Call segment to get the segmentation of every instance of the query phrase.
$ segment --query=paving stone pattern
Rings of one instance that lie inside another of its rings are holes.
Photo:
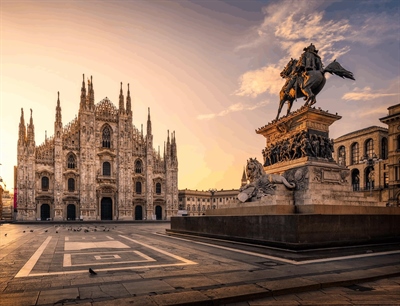
[[[270,249],[233,244],[166,236],[165,230],[170,224],[157,222],[121,224],[115,223],[83,223],[56,224],[44,222],[35,224],[0,224],[0,306],[11,305],[172,305],[222,305],[226,304],[249,305],[321,305],[325,304],[350,305],[400,305],[400,247],[394,244],[389,249],[377,249],[352,251],[348,250],[324,253],[319,251],[300,254],[286,253]],[[354,257],[328,260],[328,256],[339,258],[341,254]],[[97,275],[91,275],[88,271],[89,267],[96,271]]]

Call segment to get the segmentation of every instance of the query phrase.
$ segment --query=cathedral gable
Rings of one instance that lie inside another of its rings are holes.
[[[96,105],[95,110],[96,121],[97,120],[101,120],[105,121],[118,122],[118,110],[112,102],[106,97]]]

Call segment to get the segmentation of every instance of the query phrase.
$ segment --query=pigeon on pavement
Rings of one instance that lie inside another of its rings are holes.
[[[90,268],[89,269],[89,273],[92,275],[97,275],[97,273],[93,270]]]

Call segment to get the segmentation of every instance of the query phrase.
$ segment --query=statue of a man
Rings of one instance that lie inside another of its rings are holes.
[[[303,49],[304,53],[301,56],[297,64],[298,67],[300,71],[318,70],[322,70],[323,69],[323,65],[320,57],[318,54],[318,49],[317,51],[315,47],[311,42],[310,46],[307,47]]]

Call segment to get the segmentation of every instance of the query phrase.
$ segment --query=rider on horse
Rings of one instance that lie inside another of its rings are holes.
[[[296,86],[303,83],[303,74],[306,74],[307,71],[314,70],[323,70],[323,65],[320,56],[318,55],[318,51],[315,47],[311,42],[310,46],[303,49],[304,53],[300,57],[296,65],[289,76],[289,80],[286,86],[285,91],[286,94],[289,95],[290,90]]]

